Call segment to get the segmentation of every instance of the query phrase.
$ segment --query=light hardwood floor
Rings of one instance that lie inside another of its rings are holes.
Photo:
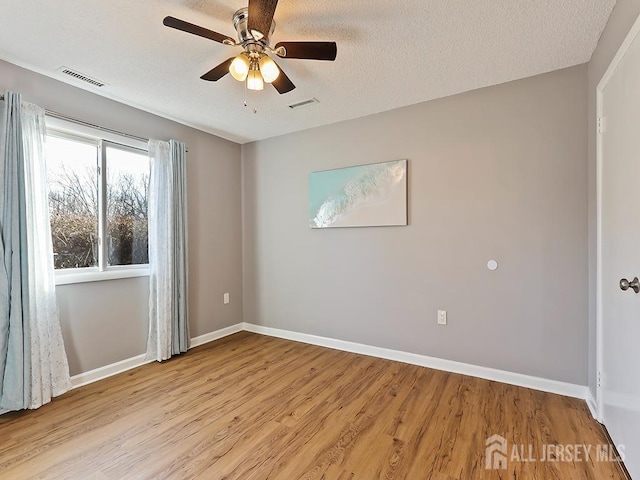
[[[485,470],[485,439],[496,433],[507,438],[510,457],[514,446],[524,444],[527,460],[529,443],[536,458],[547,445],[584,444],[593,446],[608,443],[600,426],[591,417],[584,402],[514,386],[242,332],[192,350],[163,364],[154,363],[72,391],[38,410],[0,416],[0,479],[37,479],[119,480],[130,479],[278,479],[371,480],[376,479],[445,480],[508,479],[536,480],[555,479],[625,479],[616,462],[570,461],[566,456],[553,462],[509,461],[507,470]]]

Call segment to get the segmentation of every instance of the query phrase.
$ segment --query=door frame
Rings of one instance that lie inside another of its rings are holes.
[[[603,335],[604,329],[602,287],[602,187],[603,157],[602,134],[606,128],[606,121],[603,117],[603,95],[604,91],[620,63],[640,33],[640,15],[639,15],[618,50],[598,84],[596,91],[596,207],[597,214],[596,225],[596,253],[597,257],[596,264],[596,416],[598,421],[603,422],[603,410],[602,385],[603,379]]]

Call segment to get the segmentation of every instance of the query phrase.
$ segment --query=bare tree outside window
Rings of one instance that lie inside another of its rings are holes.
[[[149,164],[147,156],[132,151],[115,148],[107,147],[106,151],[107,171],[107,254],[108,265],[131,265],[148,263],[148,223],[147,202],[149,175]]]
[[[146,153],[104,144],[106,180],[104,215],[100,211],[99,165],[101,161],[97,142],[47,135],[47,157],[50,215],[54,253],[54,264],[56,269],[95,267],[100,265],[101,251],[98,240],[100,221],[105,225],[105,258],[102,264],[106,266],[148,264],[147,201],[149,174],[149,163]]]
[[[98,265],[98,182],[97,157],[98,149],[96,144],[85,143],[48,135],[46,142],[50,217],[54,256],[54,265],[56,269],[94,267]]]

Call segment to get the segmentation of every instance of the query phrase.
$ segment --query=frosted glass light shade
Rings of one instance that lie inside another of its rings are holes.
[[[230,74],[238,81],[243,81],[246,79],[250,69],[250,62],[248,57],[244,54],[241,54],[235,57],[230,66],[229,69]]]
[[[267,55],[263,55],[259,61],[259,65],[260,71],[265,82],[271,83],[277,79],[280,73],[279,69],[275,62]]]
[[[264,90],[264,81],[260,71],[256,69],[253,69],[249,71],[247,78],[247,88],[250,90]]]

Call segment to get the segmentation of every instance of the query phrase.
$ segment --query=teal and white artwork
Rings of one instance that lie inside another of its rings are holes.
[[[407,159],[310,173],[309,179],[309,224],[310,228],[389,226],[407,225]]]

